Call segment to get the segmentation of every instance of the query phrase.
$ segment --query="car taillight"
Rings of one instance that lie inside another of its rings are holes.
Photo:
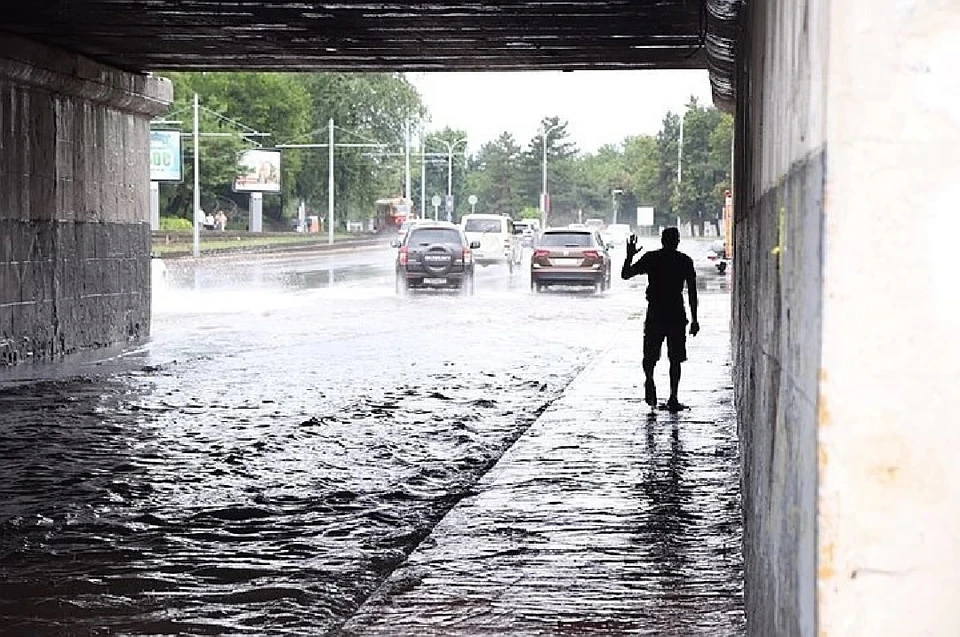
[[[599,254],[597,251],[593,250],[587,250],[582,253],[584,257],[591,258],[599,258]]]
[[[546,257],[550,254],[549,250],[543,249],[538,249],[534,251],[533,256],[536,257]]]
[[[462,258],[465,263],[468,262],[472,259],[472,253],[470,249],[468,248],[464,248],[462,252]]]
[[[399,264],[405,266],[408,264],[408,248],[405,246],[400,248],[398,256]]]

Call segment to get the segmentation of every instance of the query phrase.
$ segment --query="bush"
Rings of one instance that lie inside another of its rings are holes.
[[[160,231],[188,231],[193,229],[193,225],[190,220],[179,217],[160,217]]]

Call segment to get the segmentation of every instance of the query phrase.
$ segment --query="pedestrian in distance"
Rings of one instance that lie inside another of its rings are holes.
[[[678,250],[680,235],[677,227],[667,227],[661,234],[662,249],[647,252],[634,264],[634,258],[642,249],[637,247],[637,238],[635,234],[629,237],[626,248],[626,255],[620,275],[625,280],[645,273],[649,279],[646,290],[647,308],[644,326],[642,367],[645,375],[644,400],[651,407],[657,407],[657,391],[653,376],[656,365],[660,358],[664,340],[666,340],[669,364],[670,396],[663,408],[675,413],[686,408],[678,399],[678,389],[681,376],[681,364],[687,360],[686,345],[686,327],[688,323],[683,298],[683,290],[686,285],[690,308],[690,334],[695,337],[700,329],[697,316],[698,304],[695,269],[691,258]]]

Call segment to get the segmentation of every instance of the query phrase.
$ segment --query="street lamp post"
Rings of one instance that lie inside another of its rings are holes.
[[[616,224],[618,220],[618,208],[616,200],[616,195],[624,193],[622,189],[611,189],[611,195],[613,207],[612,223]]]
[[[542,183],[540,207],[541,209],[541,222],[543,227],[546,228],[547,215],[548,211],[547,196],[547,140],[549,133],[563,125],[559,123],[543,130],[542,139]]]
[[[447,166],[448,170],[447,189],[447,193],[448,199],[452,194],[452,159],[454,151],[457,145],[469,141],[465,138],[461,138],[451,142],[441,139],[434,140],[445,145],[447,149]],[[448,212],[449,217],[450,212]]]
[[[458,144],[467,142],[467,138],[461,138],[452,142],[449,142],[445,140],[436,140],[446,145],[448,152],[448,171],[447,196],[452,195],[452,158],[454,149]]]

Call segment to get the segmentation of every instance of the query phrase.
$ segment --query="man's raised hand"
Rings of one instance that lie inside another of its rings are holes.
[[[626,248],[628,257],[631,257],[639,252],[643,248],[638,248],[637,244],[638,238],[636,234],[631,234],[627,241]]]

